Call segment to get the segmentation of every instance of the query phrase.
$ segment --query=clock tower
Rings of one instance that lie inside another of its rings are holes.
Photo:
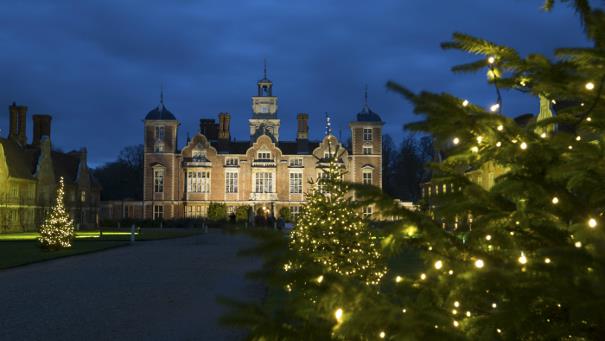
[[[272,94],[272,82],[267,77],[267,66],[265,61],[264,70],[264,77],[260,80],[257,83],[258,90],[257,95],[252,97],[252,109],[253,113],[251,119],[249,119],[251,141],[254,142],[258,136],[265,134],[271,137],[276,143],[279,138],[279,131],[280,121],[277,117],[277,97]]]

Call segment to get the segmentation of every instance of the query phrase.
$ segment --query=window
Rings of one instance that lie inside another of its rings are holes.
[[[255,184],[255,192],[258,193],[271,193],[273,192],[272,173],[266,172],[262,172],[260,173],[256,173]]]
[[[85,191],[81,191],[81,202],[85,202],[86,200],[86,193]]]
[[[294,159],[290,159],[290,167],[302,167],[303,165],[303,159],[301,158],[292,158]]]
[[[324,153],[324,159],[328,159],[332,157],[334,154],[335,153],[329,150],[325,150]]]
[[[164,211],[163,208],[165,208],[161,205],[154,205],[153,215],[154,219],[154,220],[163,219],[163,215]]]
[[[159,141],[155,143],[154,148],[154,152],[159,153],[164,152],[164,143],[160,141]]]
[[[364,155],[371,155],[373,150],[372,146],[363,146],[362,150]]]
[[[163,193],[164,185],[164,170],[162,169],[155,169],[154,172],[154,192],[157,193]]]
[[[226,157],[225,164],[227,166],[238,166],[239,162],[239,158],[229,157],[227,159]]]
[[[362,183],[364,184],[371,185],[373,181],[372,172],[372,170],[370,169],[364,169],[362,172]]]
[[[187,173],[187,192],[194,193],[210,193],[210,172],[206,171],[191,171]]]
[[[371,141],[372,139],[372,129],[370,128],[363,128],[363,140],[366,141]]]
[[[199,205],[189,206],[190,205],[186,206],[185,213],[186,217],[202,217],[207,216],[207,206],[203,206]]]
[[[193,161],[198,162],[200,162],[204,160],[206,156],[206,152],[205,150],[197,149],[192,151],[192,157]]]
[[[319,173],[317,184],[318,182],[318,190],[320,193],[324,193],[325,191],[325,180],[327,180],[328,176],[328,174],[322,171],[322,172]]]
[[[364,206],[362,210],[363,217],[367,219],[367,218],[371,218],[373,214],[373,207],[369,206]]]
[[[266,151],[259,151],[257,154],[257,159],[260,160],[272,160],[272,157],[270,152]]]
[[[165,137],[165,127],[163,126],[159,126],[155,127],[155,136],[156,140],[163,140]]]
[[[289,183],[290,193],[294,194],[298,194],[302,193],[302,173],[297,173],[293,172],[291,173],[290,174]]]
[[[301,207],[299,206],[291,206],[290,209],[290,211],[292,219],[296,220],[300,214],[301,210]]]
[[[237,193],[238,189],[238,173],[236,172],[226,172],[225,175],[226,187],[225,191],[227,192],[225,193]]]
[[[446,193],[447,191],[447,186],[448,185],[444,184],[442,186],[442,193]]]

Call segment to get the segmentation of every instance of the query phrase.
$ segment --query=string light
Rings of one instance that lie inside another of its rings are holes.
[[[425,273],[423,273],[420,275],[420,279],[422,280],[425,280],[427,277]]]
[[[399,283],[403,280],[401,276],[396,276],[395,281],[397,283]]]
[[[501,147],[501,143],[499,140],[496,144],[496,147]]]
[[[493,64],[495,61],[495,57],[491,56],[488,58],[488,63],[491,64]]]
[[[588,221],[588,226],[591,228],[595,228],[597,226],[597,222],[594,218],[590,218]]]
[[[522,150],[526,150],[527,148],[527,144],[524,142],[523,141],[520,145],[520,147]]]
[[[496,307],[497,309],[497,305],[494,301],[494,304],[493,302],[491,306],[493,306],[491,307],[495,309]]]
[[[580,141],[581,140],[581,136],[576,136],[576,141]]]
[[[547,136],[546,132],[542,132],[540,135],[541,138],[546,138]]]
[[[524,253],[525,252],[521,252],[521,256],[518,258],[518,262],[521,264],[525,264],[527,263],[527,259]]]
[[[485,236],[485,238],[488,242],[489,241],[492,239],[492,236],[488,234],[488,235]]]
[[[457,309],[460,305],[459,301],[455,301],[454,304],[454,305]]]
[[[484,267],[484,261],[481,259],[477,259],[474,263],[475,267],[480,269]]]
[[[498,103],[494,104],[490,106],[490,111],[495,112],[500,108],[500,104]]]
[[[588,117],[587,116],[586,121],[591,122],[591,117]]]
[[[558,196],[557,198],[556,196],[552,198],[552,204],[556,204],[555,205],[559,203],[559,201]]]
[[[461,140],[457,137],[455,137],[452,141],[454,145],[458,145],[460,141]]]
[[[74,238],[74,223],[68,212],[66,210],[64,204],[64,182],[63,177],[60,177],[56,195],[56,201],[54,205],[40,228],[40,234],[39,241],[42,247],[53,250],[65,248],[69,248],[73,245],[71,243]]]
[[[585,88],[590,91],[593,90],[595,86],[593,82],[588,82],[585,84]]]
[[[459,325],[459,322],[455,320],[453,322],[453,326],[456,327],[460,326]]]
[[[403,312],[405,314],[407,311],[406,307],[405,309],[404,307],[402,310],[402,314]]]
[[[497,128],[498,131],[502,131],[504,129],[503,125],[498,125]]]
[[[386,335],[387,334],[383,331],[382,330],[379,334],[379,337],[382,339],[384,339]]]
[[[439,260],[435,262],[434,265],[435,269],[439,270],[440,269],[442,268],[443,264],[441,260]]]
[[[454,273],[454,271],[453,270],[449,270],[448,273],[449,275],[453,275]]]
[[[457,309],[452,309],[452,314],[455,315],[458,313]]]
[[[471,317],[471,312],[470,311],[466,311],[466,315],[467,317]]]
[[[471,146],[471,151],[474,153],[478,153],[479,149],[477,146],[473,146],[472,148]]]
[[[321,276],[317,277],[317,281],[318,283],[322,283],[323,279],[324,279],[323,275],[319,275]]]
[[[579,241],[578,241],[574,243],[574,245],[576,248],[580,248],[582,247],[582,243]]]
[[[335,311],[334,315],[336,320],[340,323],[342,321],[343,311],[341,308],[339,308]]]
[[[544,261],[546,264],[550,264],[551,263],[551,259],[547,257],[547,258],[544,259]]]
[[[464,107],[468,106],[469,102],[469,101],[465,99],[462,103],[463,107]]]

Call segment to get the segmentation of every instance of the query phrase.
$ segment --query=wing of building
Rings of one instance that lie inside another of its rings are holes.
[[[321,163],[332,152],[338,150],[340,160],[347,171],[346,180],[371,184],[381,187],[382,169],[382,119],[365,104],[361,112],[353,116],[350,125],[352,140],[351,146],[346,146],[328,131],[320,142],[309,140],[308,113],[296,114],[297,126],[296,141],[285,141],[280,138],[280,116],[278,112],[278,97],[273,94],[273,84],[266,75],[257,82],[257,93],[252,98],[252,113],[248,117],[249,141],[235,141],[230,134],[231,122],[238,123],[244,122],[243,117],[224,113],[218,114],[218,123],[213,119],[200,119],[200,131],[181,148],[177,144],[180,124],[176,115],[169,110],[161,98],[159,105],[148,113],[144,120],[144,200],[140,202],[103,202],[102,218],[116,220],[125,218],[172,219],[195,217],[204,217],[211,202],[225,203],[230,211],[241,205],[252,206],[255,212],[262,210],[272,212],[276,215],[280,208],[287,206],[295,216],[305,200],[304,193],[309,190],[310,181],[319,178]],[[369,207],[366,214],[372,214]]]
[[[36,231],[55,200],[55,193],[59,178],[63,176],[65,184],[65,203],[76,223],[80,226],[96,226],[98,219],[98,208],[101,187],[88,170],[86,149],[65,153],[52,150],[51,143],[51,115],[33,115],[33,141],[29,144],[26,136],[27,106],[19,106],[14,103],[9,107],[9,133],[7,138],[0,137],[0,232]]]

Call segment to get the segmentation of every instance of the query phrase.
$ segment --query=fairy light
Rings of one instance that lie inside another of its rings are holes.
[[[551,201],[553,205],[554,204],[555,205],[559,203],[559,201],[558,197],[554,196],[556,197],[553,197]]]
[[[518,262],[523,265],[527,263],[527,259],[524,253],[525,252],[521,252],[521,256],[518,258]]]
[[[454,304],[454,305],[457,309],[460,305],[459,301],[455,301]]]
[[[471,312],[470,311],[466,311],[466,314],[464,314],[468,317],[471,317]]]
[[[581,136],[576,136],[575,140],[576,138],[576,141],[581,141]]]
[[[592,118],[591,120],[591,117],[588,117],[587,116],[586,121],[591,122]]]
[[[324,279],[323,275],[319,275],[321,276],[317,277],[317,279],[316,279],[318,283],[322,283],[323,279]]]
[[[448,273],[450,276],[454,274],[454,271],[453,270],[449,270]]]
[[[384,339],[386,335],[387,334],[383,331],[382,330],[379,334],[379,337],[382,339]]]
[[[485,238],[488,242],[489,241],[492,239],[492,236],[488,234],[488,235],[485,236]]]
[[[479,149],[477,146],[473,146],[472,148],[471,146],[471,151],[474,153],[478,153]]]
[[[570,150],[574,149],[573,148],[573,146],[569,145],[568,148]]]
[[[487,61],[488,61],[489,64],[494,64],[495,60],[495,58],[496,57],[490,56]]]
[[[435,269],[439,270],[440,269],[443,267],[443,262],[440,260],[439,260],[435,262],[434,265]]]
[[[495,103],[497,104],[494,104],[490,106],[490,110],[491,112],[495,112],[500,108],[500,104],[499,103]]]
[[[458,137],[454,137],[452,141],[454,145],[458,145],[460,143],[460,139]]]
[[[469,102],[469,101],[465,99],[462,103],[463,108],[464,107],[468,106]]]
[[[342,321],[343,311],[341,308],[339,308],[335,311],[334,315],[336,320],[340,323]]]
[[[491,303],[493,304],[491,305],[493,309],[496,309],[497,308],[497,304],[494,302],[495,303]]]
[[[594,83],[592,82],[588,82],[585,84],[585,88],[590,91],[594,89],[595,87]]]
[[[524,142],[523,141],[520,145],[520,147],[522,150],[526,150],[527,148],[527,144]]]
[[[546,132],[542,132],[540,135],[540,137],[544,139],[544,138],[548,137],[547,136]]]
[[[597,226],[597,222],[594,218],[590,218],[588,221],[588,226],[591,228],[595,228]]]
[[[501,334],[500,333],[502,332],[501,329],[498,328],[496,329],[497,333]]]
[[[458,312],[457,309],[452,309],[452,313],[453,315],[457,315]]]
[[[484,267],[484,261],[481,259],[477,259],[474,263],[474,265],[475,267],[480,269]]]
[[[400,276],[396,276],[395,281],[397,283],[399,283],[404,279]]]
[[[496,144],[496,147],[501,147],[502,144],[499,140]]]
[[[481,142],[482,144],[483,138],[482,136],[477,136],[476,140],[478,141],[476,142],[480,144]]]
[[[420,279],[422,280],[425,280],[427,277],[425,273],[423,273],[420,275]]]
[[[459,328],[459,322],[455,320],[453,322],[453,326],[457,328],[458,326]]]
[[[498,131],[502,131],[504,129],[503,125],[498,125],[497,128]]]
[[[407,311],[406,307],[405,309],[404,307],[402,310],[402,314],[403,312],[405,314]]]
[[[579,241],[578,241],[574,243],[574,245],[576,248],[580,248],[582,247],[582,243]]]
[[[544,259],[544,261],[546,264],[550,264],[551,263],[551,259],[547,257]]]
[[[40,236],[38,239],[42,247],[52,250],[56,250],[64,248],[69,248],[73,245],[71,243],[74,238],[74,222],[65,208],[64,203],[64,181],[62,176],[59,180],[59,185],[57,188],[55,205],[54,205],[40,228]]]

